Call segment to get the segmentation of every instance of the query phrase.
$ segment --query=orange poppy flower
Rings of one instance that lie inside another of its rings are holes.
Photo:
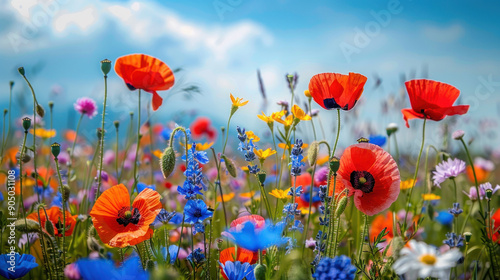
[[[452,106],[459,96],[460,92],[457,88],[447,84],[435,81],[424,79],[420,79],[418,80],[412,80],[405,82],[405,85],[409,95],[411,106],[413,108],[403,109],[402,110],[403,117],[406,122],[406,126],[409,127],[408,120],[417,118],[424,119],[430,119],[436,121],[443,120],[446,116],[457,115],[462,115],[468,112],[469,105],[464,105]]]
[[[392,203],[396,201],[400,191],[400,174],[396,163],[390,154],[380,147],[376,145],[368,143],[359,143],[348,147],[344,152],[340,160],[340,164],[338,176],[344,187],[348,188],[350,196],[354,195],[354,203],[357,209],[369,216],[377,214],[389,208]]]
[[[386,243],[388,243],[392,240],[394,235],[393,228],[393,213],[389,210],[386,215],[380,214],[382,215],[377,215],[374,219],[371,224],[370,230],[369,232],[370,242],[374,242],[375,239],[384,228],[387,228],[388,232],[388,233],[384,238],[386,239]]]
[[[155,111],[161,106],[163,99],[158,95],[157,91],[166,90],[170,89],[174,84],[174,75],[172,71],[165,63],[158,59],[144,54],[132,54],[117,58],[115,65],[115,71],[124,81],[130,90],[140,89],[153,94],[152,105]]]
[[[147,188],[136,197],[131,206],[128,189],[122,184],[118,184],[103,192],[96,202],[90,213],[94,225],[102,241],[110,246],[122,248],[128,246],[135,245],[150,238],[153,234],[153,230],[149,226],[155,219],[162,207],[160,201],[160,195],[154,190]]]
[[[54,206],[47,210],[46,210],[48,217],[49,221],[53,223],[54,229],[55,236],[62,237],[63,226],[62,224],[64,219],[62,209],[57,206]],[[76,222],[77,215],[72,216],[70,212],[66,210],[66,227],[65,236],[70,236],[73,232]],[[45,228],[45,224],[47,219],[44,211],[40,210],[39,212],[41,225],[44,230]],[[38,224],[38,215],[36,212],[28,215],[26,218],[37,222]]]
[[[350,110],[354,107],[357,101],[362,95],[367,78],[361,74],[353,73],[346,75],[335,73],[321,73],[312,77],[309,84],[309,90],[310,94],[316,102],[325,109],[329,110],[334,109]]]
[[[242,248],[238,248],[236,254],[235,251],[235,247],[230,247],[225,249],[220,252],[219,263],[224,264],[228,261],[235,262],[235,261],[239,261],[242,263],[246,263],[255,264],[258,260],[258,252],[253,252],[249,250]],[[222,275],[224,279],[228,280],[227,276],[223,272]],[[220,267],[221,271],[222,273],[222,267]],[[236,256],[236,260],[234,259],[235,255]]]
[[[475,169],[476,177],[479,184],[487,182],[489,177],[491,173],[490,171],[485,169],[478,166],[475,166]],[[467,166],[466,170],[466,174],[470,182],[475,182],[474,175],[472,171],[472,167],[471,166]]]

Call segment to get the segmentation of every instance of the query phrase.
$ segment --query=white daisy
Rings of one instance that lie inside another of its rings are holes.
[[[407,246],[400,251],[400,258],[394,263],[393,268],[398,275],[405,275],[405,280],[414,280],[421,278],[433,277],[439,279],[449,279],[450,272],[451,268],[456,266],[458,261],[462,256],[461,252],[456,247],[442,254],[441,255],[437,247],[428,245],[423,242],[418,242],[414,240],[409,240],[409,249]]]

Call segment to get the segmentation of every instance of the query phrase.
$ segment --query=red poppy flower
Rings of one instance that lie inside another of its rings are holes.
[[[265,226],[265,220],[262,216],[256,215],[248,215],[237,218],[230,223],[230,228],[236,228],[236,230],[240,230],[245,222],[249,221],[253,223],[257,229],[262,228]]]
[[[430,80],[421,79],[419,80],[412,80],[405,82],[405,85],[409,95],[411,105],[412,109],[402,109],[402,113],[407,127],[409,127],[408,120],[416,118],[425,119],[430,119],[436,121],[443,120],[446,116],[457,115],[462,115],[468,112],[469,105],[464,105],[452,106],[459,96],[460,92],[457,88],[447,84]]]
[[[47,210],[46,211],[49,221],[53,223],[54,229],[55,236],[62,237],[63,228],[62,224],[64,220],[62,209],[56,206],[54,206]],[[77,216],[75,214],[74,216],[68,211],[66,211],[66,227],[65,236],[70,236],[72,233],[76,224],[76,220]],[[42,228],[45,229],[45,225],[47,218],[44,211],[40,210],[39,214],[40,216],[40,220]],[[34,213],[29,214],[26,218],[34,221],[39,222],[38,215],[35,211]]]
[[[312,77],[309,84],[309,91],[315,102],[327,110],[334,109],[350,110],[354,107],[357,101],[361,96],[363,92],[364,86],[367,80],[365,76],[355,73],[349,73],[349,75],[345,75],[334,73],[321,73]]]
[[[381,212],[389,208],[392,203],[396,201],[400,191],[400,174],[396,163],[390,154],[377,145],[366,143],[361,143],[347,147],[340,160],[340,165],[338,173],[338,177],[341,181],[343,186],[349,190],[349,196],[354,195],[354,204],[361,212],[371,216]]]
[[[96,202],[90,213],[94,225],[102,241],[110,246],[123,248],[123,247],[135,245],[150,238],[153,234],[153,230],[150,227],[162,207],[160,201],[160,195],[154,190],[147,188],[140,193],[134,200],[131,207],[128,189],[123,184],[119,184],[103,192]]]
[[[144,54],[133,54],[121,57],[116,60],[115,67],[116,72],[124,81],[130,90],[140,89],[153,94],[152,104],[153,110],[157,110],[162,103],[162,98],[158,95],[157,91],[166,90],[170,89],[174,84],[174,75],[170,68],[165,63],[158,59]]]
[[[249,250],[240,247],[237,249],[237,253],[235,253],[235,247],[230,247],[221,251],[219,261],[221,264],[225,264],[228,261],[234,262],[237,261],[241,261],[239,262],[244,263],[255,264],[258,260],[258,252],[253,252]],[[223,273],[222,272],[222,277],[223,275],[224,279],[228,280],[227,276]],[[220,267],[221,269],[221,273],[222,271],[222,267]],[[236,255],[236,260],[235,258]]]
[[[496,227],[497,229],[499,225],[500,227],[500,209],[497,209],[495,213],[493,214],[492,219],[494,222],[495,229]],[[500,243],[500,231],[498,231],[493,233],[493,242],[495,242]]]
[[[193,138],[197,139],[201,138],[206,135],[209,140],[210,141],[214,140],[216,135],[216,130],[211,126],[211,122],[209,118],[205,117],[198,117],[191,125],[190,129],[192,134]]]

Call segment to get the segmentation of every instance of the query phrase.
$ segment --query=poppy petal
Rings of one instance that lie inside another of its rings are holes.
[[[153,91],[152,94],[153,94],[152,103],[153,110],[156,111],[162,104],[163,100],[161,96],[155,91]]]
[[[407,89],[412,107],[416,112],[420,112],[425,109],[429,109],[443,107],[451,107],[461,93],[458,89],[448,84],[431,80],[423,79],[418,79],[416,80],[412,80],[405,82],[406,89]]]
[[[402,109],[401,111],[403,115],[403,117],[406,123],[406,125],[409,129],[409,123],[408,121],[412,119],[419,118],[423,119],[424,117],[424,115],[416,112],[412,109],[410,108],[406,108],[408,109]]]

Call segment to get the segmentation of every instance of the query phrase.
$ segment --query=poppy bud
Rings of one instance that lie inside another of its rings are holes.
[[[15,221],[15,226],[16,230],[20,231],[24,233],[38,232],[40,230],[40,226],[38,222],[28,219],[19,219]]]
[[[289,74],[288,76],[287,74],[287,79],[289,83],[292,83],[294,78],[294,76]]]
[[[260,183],[262,184],[260,185],[263,185],[266,179],[266,173],[265,171],[261,171],[257,173],[258,178]]]
[[[489,200],[490,200],[493,194],[493,191],[491,189],[487,189],[486,192],[486,196],[488,199]]]
[[[14,85],[14,81],[10,81],[9,84],[11,89],[12,89]]]
[[[344,195],[340,200],[340,202],[338,204],[337,208],[335,212],[335,217],[338,218],[339,218],[344,211],[346,207],[348,201],[347,196],[348,195]]]
[[[45,114],[45,112],[42,106],[38,104],[37,103],[36,110],[37,114],[41,117],[43,118]]]
[[[22,157],[22,159],[20,154],[19,153],[18,159],[24,163],[28,163],[31,159],[31,156],[27,155],[29,154],[23,153]]]
[[[397,124],[395,123],[391,123],[387,126],[386,131],[388,136],[390,137],[393,133],[397,132],[398,128]]]
[[[305,90],[304,93],[304,94],[307,98],[311,98],[313,96],[311,95],[309,90]]]
[[[60,149],[61,145],[59,143],[55,142],[51,145],[51,151],[55,159],[57,159],[58,155],[60,154],[61,148]]]
[[[22,119],[23,123],[22,121],[23,128],[25,129],[25,132],[27,132],[31,126],[31,119],[27,117],[26,117]]]
[[[105,59],[101,61],[101,69],[104,75],[107,76],[108,72],[109,73],[111,69],[111,61],[107,59]]]
[[[331,158],[329,162],[330,169],[335,175],[339,169],[340,165],[340,161],[339,158],[338,158],[334,156],[334,157]]]
[[[53,101],[49,101],[48,105],[50,110],[52,110],[54,106],[54,102]]]
[[[8,111],[8,109],[4,109],[4,116],[7,115]]]
[[[53,223],[48,219],[45,222],[45,229],[50,236],[55,236],[55,231]]]
[[[319,150],[319,142],[315,141],[313,142],[312,142],[308,150],[307,157],[308,157],[309,165],[312,166],[316,163],[317,157]]]
[[[258,264],[254,269],[254,275],[256,280],[265,280],[266,278],[266,270],[267,270],[266,266],[262,264]]]
[[[357,139],[357,142],[360,143],[369,143],[369,139],[363,137],[359,137],[361,138]]]
[[[120,122],[119,121],[115,121],[113,122],[116,129],[120,128],[119,127]]]
[[[20,67],[19,66],[18,71],[23,77],[25,75],[25,71],[24,67]]]
[[[472,235],[473,234],[469,232],[465,232],[464,235],[466,243],[469,243],[471,239]]]
[[[160,160],[160,165],[161,171],[165,179],[172,173],[175,167],[176,158],[174,149],[171,147],[167,147],[163,152],[161,157]]]
[[[70,196],[70,189],[68,185],[63,185],[63,197],[65,201],[68,201]]]
[[[224,155],[223,155],[220,157],[224,160],[226,168],[229,174],[234,178],[236,178],[237,174],[236,172],[236,168],[233,162]]]

